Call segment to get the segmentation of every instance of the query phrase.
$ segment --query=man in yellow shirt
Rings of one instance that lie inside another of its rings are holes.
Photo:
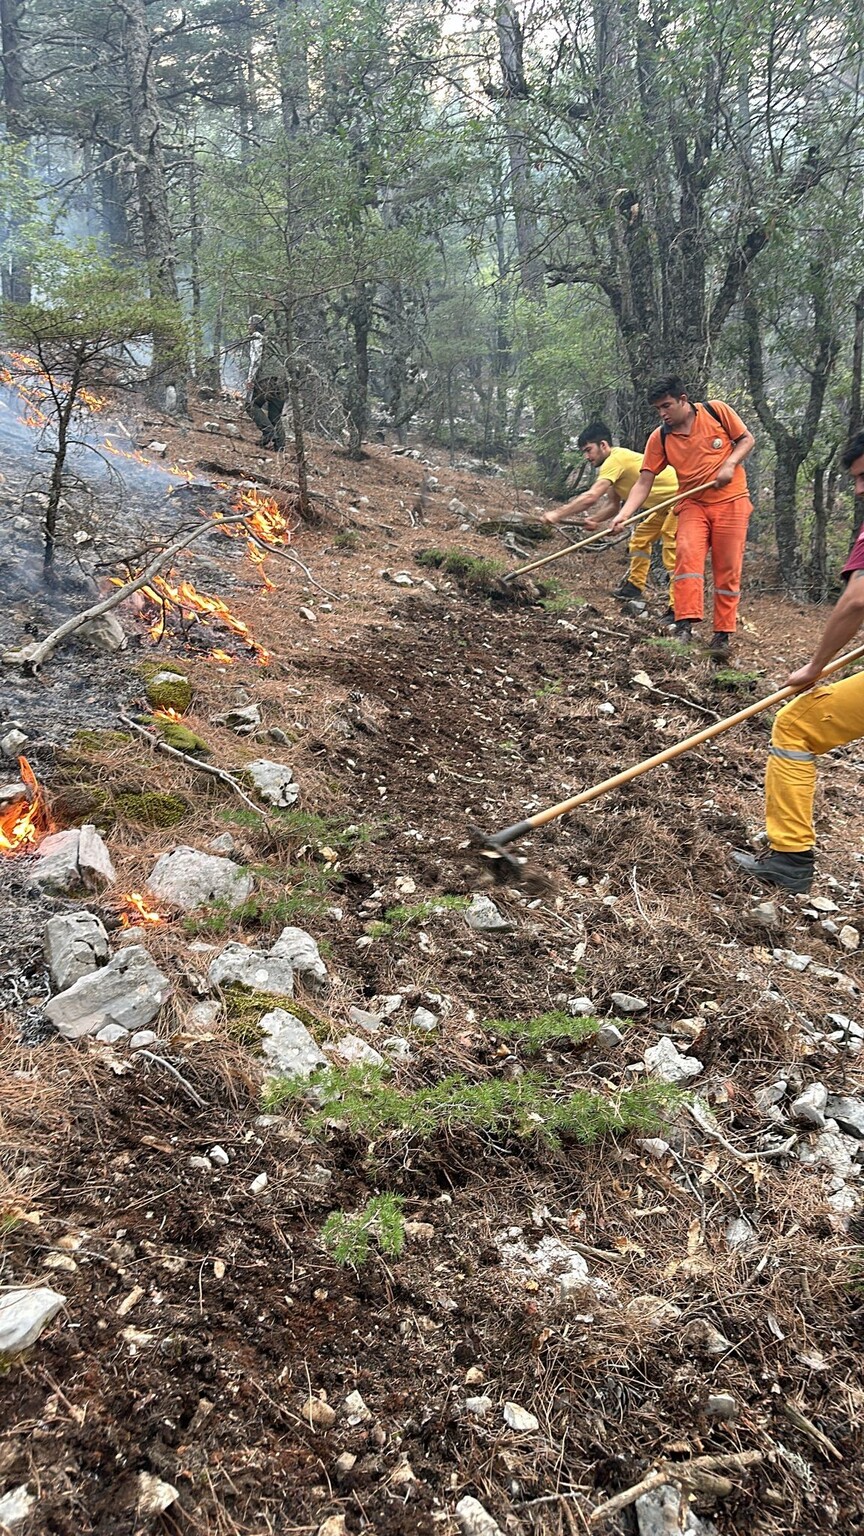
[[[584,526],[591,531],[612,520],[626,500],[642,469],[642,455],[634,451],[612,445],[610,429],[604,422],[594,421],[580,434],[577,445],[598,473],[591,487],[564,505],[546,513],[543,520],[552,523],[596,507],[596,514],[585,518]],[[664,616],[670,623],[674,621],[672,578],[675,566],[677,515],[673,507],[647,517],[633,529],[629,544],[630,564],[627,576],[613,595],[622,600],[642,600],[649,573],[652,547],[658,539],[662,540],[662,560],[670,577],[669,606]],[[668,468],[655,477],[650,494],[644,505],[646,511],[677,494],[678,484],[675,470]]]

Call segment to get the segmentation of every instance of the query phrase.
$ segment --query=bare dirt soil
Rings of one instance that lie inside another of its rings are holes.
[[[766,931],[727,857],[759,829],[768,722],[763,716],[525,842],[550,889],[490,892],[513,931],[477,934],[449,898],[479,889],[467,828],[495,829],[644,757],[778,685],[807,652],[823,616],[768,596],[745,600],[733,678],[658,637],[655,622],[623,616],[608,592],[620,577],[623,549],[582,553],[550,568],[561,590],[503,586],[486,570],[450,574],[417,558],[430,549],[513,565],[516,558],[475,524],[537,503],[511,483],[372,449],[361,465],[314,443],[322,524],[296,527],[290,547],[312,575],[273,555],[269,591],[239,546],[213,540],[177,574],[225,597],[271,656],[264,667],[218,626],[169,630],[155,651],[140,614],[126,613],[131,646],[107,668],[63,651],[14,701],[60,826],[91,818],[105,830],[123,893],[88,903],[115,933],[160,852],[232,832],[238,856],[257,868],[261,902],[241,923],[163,915],[144,940],[176,988],[159,1024],[169,1068],[41,1033],[43,920],[64,904],[31,897],[21,859],[4,860],[0,970],[4,1041],[0,1085],[2,1285],[51,1284],[67,1297],[63,1311],[0,1384],[2,1489],[26,1483],[37,1498],[25,1535],[312,1532],[340,1513],[349,1536],[452,1536],[458,1499],[472,1493],[510,1536],[637,1532],[633,1508],[589,1527],[591,1510],[665,1461],[754,1450],[762,1458],[724,1489],[694,1494],[694,1512],[723,1536],[863,1531],[860,1244],[825,1170],[800,1163],[805,1128],[788,1154],[788,1098],[775,1124],[755,1095],[779,1078],[853,1095],[862,1085],[857,1058],[827,1039],[829,1013],[861,1018],[862,965],[800,900],[777,901],[777,927]],[[229,1023],[196,1024],[193,1010],[213,947],[236,937],[260,947],[297,922],[321,943],[332,979],[323,995],[302,997],[319,1040],[345,1035],[349,1008],[400,994],[392,1026],[411,1046],[394,1079],[406,1091],[460,1072],[476,1084],[538,1073],[558,1090],[615,1093],[641,1079],[643,1050],[665,1033],[705,1064],[695,1086],[717,1117],[718,1135],[699,1129],[685,1107],[652,1129],[666,1154],[628,1134],[585,1144],[462,1125],[362,1135],[337,1117],[313,1131],[303,1102],[261,1117],[261,1062]],[[229,771],[261,755],[291,763],[308,817],[258,822],[228,789],[132,738],[53,731],[44,691],[65,667],[86,667],[98,717],[142,704],[142,659],[180,660],[196,691],[185,720]],[[858,748],[826,762],[819,803],[821,893],[837,903],[836,922],[864,930]],[[534,1019],[583,994],[605,1016],[617,991],[646,1000],[617,1045],[549,1043],[536,1056],[494,1022]],[[399,1258],[372,1249],[363,1267],[339,1266],[320,1238],[328,1212],[355,1212],[382,1190],[403,1197],[409,1239]],[[531,1258],[550,1237],[582,1252],[608,1294],[561,1303],[557,1277]],[[260,471],[247,424],[242,440],[167,431],[170,455]],[[144,790],[177,795],[186,807],[176,825],[156,828],[129,812]],[[260,701],[264,725],[244,739],[212,719],[242,696]],[[136,1506],[142,1470],[173,1484],[180,1497],[155,1520]],[[501,1417],[505,1401],[536,1415],[537,1431],[517,1433]],[[303,1422],[310,1395],[336,1410],[330,1427]],[[407,1025],[418,1004],[441,1018],[431,1035]],[[729,1247],[728,1223],[743,1217],[753,1231],[743,1246]],[[712,1416],[710,1394],[734,1395],[734,1418]],[[359,1422],[342,1405],[357,1390],[369,1411]],[[774,950],[809,954],[805,970],[794,971]],[[723,1335],[719,1353],[706,1352],[704,1322]],[[228,1166],[199,1164],[218,1143]],[[236,659],[222,666],[207,654],[215,643]],[[404,922],[386,914],[431,904]]]

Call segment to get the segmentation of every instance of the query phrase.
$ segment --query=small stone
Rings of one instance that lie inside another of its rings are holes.
[[[662,1036],[656,1045],[646,1048],[644,1055],[645,1068],[660,1081],[672,1084],[684,1082],[698,1075],[704,1070],[703,1063],[694,1057],[682,1055],[669,1036]]]
[[[208,845],[211,851],[221,855],[230,855],[236,850],[236,843],[233,835],[229,832],[224,832],[211,839]]]
[[[330,1429],[336,1420],[336,1412],[330,1404],[315,1396],[310,1396],[303,1405],[302,1414],[305,1421],[315,1428]]]
[[[5,1356],[13,1356],[28,1348],[37,1341],[44,1328],[64,1305],[66,1301],[65,1296],[47,1287],[15,1288],[0,1294],[0,1361]]]
[[[616,1049],[624,1043],[624,1035],[618,1027],[611,1023],[605,1023],[597,1032],[595,1038],[598,1044],[605,1049]]]
[[[775,959],[783,963],[791,970],[802,973],[812,962],[812,956],[798,953],[780,948],[775,948],[772,952]]]
[[[365,1422],[371,1421],[372,1415],[358,1390],[354,1390],[344,1398],[343,1408],[349,1425],[353,1427]]]
[[[0,739],[0,750],[6,758],[17,759],[29,739],[25,733],[17,728],[13,728]]]
[[[418,1220],[409,1220],[404,1223],[405,1236],[411,1241],[428,1242],[432,1240],[435,1234],[435,1227],[430,1223]]]
[[[478,1385],[485,1382],[485,1374],[482,1368],[474,1364],[466,1370],[464,1380],[466,1385]]]
[[[407,1458],[403,1457],[390,1475],[390,1485],[396,1487],[405,1487],[417,1481],[416,1475]]]
[[[299,927],[289,926],[283,929],[279,937],[271,948],[270,953],[275,958],[287,960],[295,973],[301,976],[306,984],[315,989],[321,988],[327,979],[327,968],[320,954],[318,945],[309,933]]]
[[[301,606],[298,610],[300,617],[307,623],[314,625],[318,622],[317,617],[313,610],[307,606]]]
[[[249,990],[274,996],[293,997],[293,968],[290,961],[250,948],[240,942],[234,941],[227,945],[208,967],[208,981],[215,987],[240,986]]]
[[[319,1067],[327,1065],[327,1060],[309,1031],[295,1016],[282,1009],[277,1008],[260,1017],[259,1028],[264,1032],[260,1048],[270,1067],[275,1071],[288,1077],[308,1079]]]
[[[261,1193],[267,1188],[268,1182],[268,1176],[266,1172],[262,1172],[249,1184],[249,1192],[256,1196]]]
[[[735,1419],[738,1414],[738,1402],[732,1393],[718,1392],[709,1395],[706,1406],[706,1412],[708,1417],[723,1421],[729,1421]]]
[[[791,1104],[791,1117],[801,1123],[819,1129],[825,1126],[825,1110],[828,1094],[824,1084],[816,1082],[807,1087]]]
[[[629,1300],[624,1311],[634,1323],[651,1328],[658,1328],[669,1325],[681,1316],[680,1308],[666,1298],[650,1294],[640,1294]]]
[[[190,1155],[188,1162],[188,1166],[192,1169],[207,1173],[212,1173],[212,1165],[208,1157],[197,1155]]]
[[[106,1025],[95,1034],[94,1038],[102,1044],[112,1045],[129,1040],[129,1031],[121,1026],[113,1023]]]
[[[493,1407],[493,1400],[487,1396],[484,1395],[466,1398],[465,1403],[465,1410],[476,1417],[485,1418]]]
[[[383,1020],[379,1014],[351,1006],[348,1011],[348,1015],[350,1022],[370,1035],[376,1034],[382,1026]]]
[[[337,1513],[325,1518],[318,1528],[316,1536],[348,1536],[345,1516],[341,1513]]]
[[[259,759],[245,765],[245,772],[251,780],[262,800],[277,807],[285,808],[293,805],[299,800],[300,790],[294,779],[292,769],[286,765],[268,759]]]
[[[30,1494],[26,1482],[9,1491],[0,1498],[0,1526],[4,1533],[12,1530],[14,1526],[23,1522],[27,1519],[36,1502],[35,1496]]]
[[[180,846],[160,857],[146,882],[148,891],[159,900],[188,912],[214,902],[225,902],[231,909],[241,905],[248,899],[252,889],[252,876],[230,859],[204,853],[187,846]]]
[[[188,1015],[187,1026],[192,1032],[209,1032],[220,1017],[221,1006],[218,1001],[205,1000],[195,1003],[191,1008]]]
[[[142,926],[133,925],[122,929],[114,936],[116,947],[124,947],[134,944],[142,944],[148,937],[148,930]]]
[[[178,1489],[149,1472],[141,1471],[138,1475],[138,1515],[150,1518],[163,1514],[179,1497]]]
[[[117,880],[107,847],[92,825],[88,824],[79,828],[71,828],[44,838],[37,847],[35,861],[28,870],[28,881],[41,889],[54,894],[64,895],[83,887],[97,892]]]
[[[470,907],[463,913],[466,924],[474,931],[492,933],[502,933],[512,931],[515,925],[504,917],[488,896],[475,892]]]
[[[210,1161],[218,1166],[225,1167],[229,1166],[230,1162],[229,1156],[225,1150],[221,1145],[217,1144],[210,1149],[208,1156]]]
[[[612,992],[611,997],[611,1003],[616,1012],[623,1015],[636,1014],[646,1011],[649,1005],[647,1001],[636,996],[620,992]]]
[[[614,704],[608,701],[597,705],[597,713],[606,716],[613,716],[616,712]]]
[[[690,1345],[699,1352],[710,1355],[718,1355],[724,1353],[733,1346],[730,1343],[714,1324],[704,1318],[695,1318],[685,1325],[680,1334],[682,1342]]]
[[[87,911],[52,916],[46,924],[43,941],[46,960],[55,991],[63,991],[83,977],[92,973],[109,958],[110,950],[107,933],[99,918]]]
[[[650,1156],[656,1160],[660,1161],[671,1153],[671,1147],[669,1143],[661,1138],[639,1138],[636,1143]]]
[[[778,928],[782,925],[779,910],[775,903],[765,901],[756,906],[753,910],[751,916],[755,922],[769,930]]]
[[[395,572],[391,579],[394,584],[404,587],[413,587],[415,583],[410,575],[406,571]]]
[[[501,1528],[478,1500],[472,1496],[466,1495],[458,1501],[455,1507],[455,1514],[462,1536],[504,1536]]]
[[[860,933],[855,927],[849,924],[846,924],[841,927],[838,937],[838,941],[841,946],[849,952],[854,952],[858,950],[860,943]]]
[[[340,1454],[334,1464],[334,1471],[338,1479],[343,1479],[351,1472],[357,1461],[357,1455],[347,1451]]]
[[[785,1096],[789,1085],[786,1080],[781,1079],[757,1091],[754,1096],[757,1105],[763,1110],[767,1110],[780,1103]]]
[[[134,1051],[149,1048],[158,1043],[159,1036],[154,1031],[147,1029],[141,1029],[132,1034],[129,1040],[129,1048]]]
[[[335,1042],[328,1043],[326,1049],[350,1065],[359,1065],[380,1066],[384,1064],[384,1057],[366,1042],[355,1035],[349,1033]]]
[[[429,1010],[421,1006],[416,1009],[412,1016],[411,1021],[411,1026],[426,1032],[431,1032],[437,1028],[439,1021],[438,1016]]]
[[[533,1414],[514,1402],[505,1402],[503,1410],[504,1423],[516,1433],[535,1433],[539,1428],[539,1421]]]
[[[733,1251],[748,1247],[755,1241],[756,1235],[755,1231],[751,1224],[744,1217],[738,1217],[731,1220],[727,1225],[725,1231],[725,1239],[728,1250]]]
[[[864,1101],[856,1098],[828,1096],[825,1113],[836,1122],[843,1134],[864,1140]]]
[[[568,999],[566,1003],[567,1009],[569,1013],[572,1017],[586,1017],[595,1014],[595,1006],[592,1000],[586,996],[575,996]]]
[[[226,725],[238,735],[249,735],[262,724],[261,710],[258,703],[253,702],[249,704],[235,707],[222,714],[211,717],[213,723]]]
[[[143,947],[132,946],[116,953],[107,965],[76,982],[69,988],[50,999],[45,1008],[46,1015],[64,1038],[75,1040],[85,1035],[95,1034],[107,1024],[113,1023],[131,1031],[146,1027],[157,1015],[171,990],[167,977],[161,972]]]
[[[73,642],[97,649],[107,653],[112,653],[125,648],[127,643],[126,635],[122,625],[113,612],[107,612],[84,621],[71,635]]]

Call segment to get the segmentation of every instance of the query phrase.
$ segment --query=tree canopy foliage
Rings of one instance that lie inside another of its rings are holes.
[[[359,456],[370,436],[416,429],[454,453],[503,462],[533,457],[542,488],[559,490],[572,464],[574,435],[589,414],[609,416],[622,441],[640,447],[652,422],[645,391],[657,374],[680,372],[695,398],[726,394],[758,430],[760,483],[772,485],[778,547],[785,580],[825,589],[829,514],[837,499],[836,448],[859,419],[863,312],[860,180],[864,155],[864,20],[858,0],[697,1],[682,11],[657,0],[481,0],[475,7],[418,0],[118,0],[0,0],[6,145],[0,185],[4,298],[26,303],[34,280],[31,236],[42,193],[67,241],[87,234],[119,269],[136,270],[161,322],[152,324],[154,389],[172,382],[182,407],[188,374],[239,382],[247,315],[261,312],[285,344],[305,418]],[[189,356],[178,354],[176,315],[189,319]]]

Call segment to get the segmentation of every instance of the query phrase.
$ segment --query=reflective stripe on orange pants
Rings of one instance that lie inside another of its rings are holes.
[[[644,592],[649,572],[652,546],[658,539],[662,539],[662,558],[664,567],[670,575],[669,604],[673,605],[674,591],[672,580],[676,557],[677,510],[661,509],[647,516],[634,528],[629,543],[629,551],[631,556],[628,580]]]
[[[767,838],[772,848],[786,852],[802,852],[814,847],[813,805],[817,774],[816,758],[821,754],[864,736],[864,673],[858,673],[837,683],[818,686],[794,699],[780,711],[774,723],[765,781]]]
[[[688,500],[679,505],[676,562],[674,581],[674,609],[676,619],[702,620],[704,608],[704,572],[706,556],[710,549],[714,589],[714,630],[731,633],[735,631],[740,592],[741,575],[748,520],[753,507],[748,496],[715,503]]]

